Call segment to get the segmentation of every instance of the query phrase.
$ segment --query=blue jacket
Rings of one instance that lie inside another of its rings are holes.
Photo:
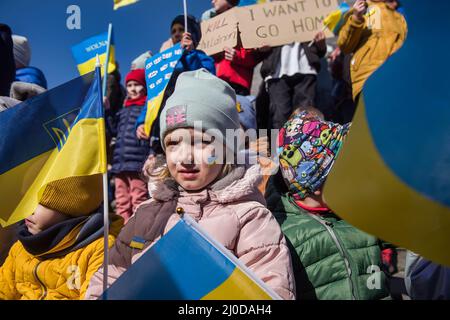
[[[150,150],[149,142],[144,140],[139,140],[136,135],[135,124],[136,120],[140,113],[143,106],[132,105],[134,106],[124,107],[117,113],[118,123],[116,128],[116,132],[112,133],[117,135],[117,138],[113,155],[112,168],[111,172],[115,174],[123,172],[141,172],[143,165],[146,160]]]
[[[47,81],[43,73],[40,69],[33,67],[25,67],[16,70],[16,77],[15,81],[19,81],[29,83],[35,84],[47,89]]]
[[[194,49],[196,50],[186,51],[185,52],[178,63],[175,67],[172,77],[167,86],[164,99],[163,100],[163,106],[169,96],[173,93],[176,81],[176,80],[181,73],[187,71],[194,71],[203,68],[207,69],[211,73],[215,75],[216,73],[214,59],[207,55],[203,51]],[[137,120],[136,127],[143,124],[145,121],[146,109],[144,108],[141,113]]]
[[[414,300],[450,300],[450,267],[446,267],[430,261],[408,250],[406,257],[405,270],[405,285],[409,296]]]
[[[181,73],[187,71],[192,71],[197,70],[201,68],[205,68],[211,73],[215,75],[216,74],[215,65],[214,59],[202,51],[195,49],[191,51],[185,51],[179,62],[175,68],[175,73]]]

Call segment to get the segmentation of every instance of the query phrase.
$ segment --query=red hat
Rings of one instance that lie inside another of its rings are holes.
[[[146,87],[145,74],[145,70],[143,69],[134,69],[129,72],[126,77],[125,83],[127,83],[132,80],[133,80],[139,83],[145,87]]]

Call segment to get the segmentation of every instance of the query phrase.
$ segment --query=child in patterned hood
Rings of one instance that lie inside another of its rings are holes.
[[[290,118],[280,131],[279,138],[279,147],[278,151],[280,160],[280,167],[285,181],[291,193],[295,200],[303,200],[309,196],[319,195],[320,191],[327,176],[342,145],[343,140],[349,129],[349,125],[341,125],[323,121],[315,114],[311,112],[302,112]]]
[[[380,240],[353,227],[337,216],[327,205],[322,193],[323,185],[342,146],[345,137],[349,129],[349,125],[341,125],[324,121],[315,113],[305,111],[293,115],[282,128],[279,135],[279,150],[280,172],[270,180],[266,193],[268,207],[276,217],[290,245],[291,254],[296,282],[296,299],[357,300],[368,300],[385,298],[388,294],[385,283],[385,276],[381,269]]]

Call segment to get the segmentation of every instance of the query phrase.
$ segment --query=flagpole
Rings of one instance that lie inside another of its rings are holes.
[[[103,218],[104,230],[103,239],[104,245],[103,252],[104,256],[103,265],[103,292],[107,291],[108,283],[108,273],[109,251],[108,239],[109,237],[109,207],[108,186],[108,182],[107,171],[103,175]],[[103,110],[103,99],[106,95],[106,85],[105,87],[106,80],[103,83],[103,93],[101,99]],[[101,68],[101,64],[97,53],[97,59],[96,66]],[[104,294],[104,299],[107,300],[107,293]],[[104,80],[107,76],[106,68],[105,70],[105,75]],[[107,57],[106,64],[109,62]],[[106,135],[105,140],[106,142]],[[106,149],[105,152],[106,155]]]
[[[184,12],[184,25],[185,29],[184,27],[185,32],[188,32],[187,15],[188,15],[187,10],[187,0],[183,0]]]
[[[107,82],[108,69],[110,52],[111,43],[112,33],[112,23],[109,23],[108,32],[107,49],[106,54],[106,58],[104,68],[104,74],[102,92],[104,97],[106,96]]]

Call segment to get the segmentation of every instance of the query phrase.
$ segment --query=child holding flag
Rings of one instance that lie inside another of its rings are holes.
[[[349,127],[324,121],[315,113],[304,111],[292,116],[279,132],[279,146],[280,172],[271,178],[266,194],[268,208],[273,212],[290,244],[298,299],[353,300],[368,300],[385,298],[388,294],[385,283],[385,276],[381,269],[381,258],[379,242],[376,238],[358,230],[334,214],[327,206],[322,193],[323,184],[334,163],[335,158],[338,154]]]
[[[221,156],[228,150],[228,155],[236,157],[241,149],[235,147],[234,134],[240,127],[239,118],[236,106],[236,95],[233,89],[225,82],[212,75],[204,69],[181,74],[177,81],[174,93],[168,100],[160,116],[161,137],[167,158],[167,169],[162,175],[168,176],[153,194],[153,199],[141,205],[121,233],[110,253],[110,263],[108,271],[110,285],[180,220],[179,214],[187,214],[197,221],[208,233],[227,248],[264,282],[284,299],[293,299],[295,290],[289,253],[285,238],[270,211],[266,209],[264,199],[257,188],[261,178],[260,168],[256,166],[248,168],[243,165],[239,165],[231,158],[226,164]],[[92,299],[101,295],[103,272],[102,268],[92,279],[87,297]],[[232,129],[232,136],[226,135],[227,129]]]
[[[337,44],[345,54],[354,54],[351,63],[351,75],[354,100],[361,92],[365,82],[375,70],[379,68],[382,64],[402,46],[406,38],[407,32],[407,26],[406,21],[402,14],[396,11],[398,5],[398,1],[376,0],[357,0],[349,16],[340,30]]]
[[[102,201],[102,180],[100,175],[86,177],[72,177],[52,182],[46,186],[38,206],[32,215],[18,226],[18,240],[10,250],[7,259],[0,268],[0,300],[58,300],[63,299],[78,300],[83,298],[92,275],[103,264],[103,214],[97,211]],[[108,242],[111,247],[124,222],[120,217],[115,216],[112,220]]]
[[[111,173],[115,175],[115,185],[116,213],[124,218],[126,223],[140,203],[148,199],[147,187],[140,175],[141,170],[146,159],[150,151],[150,147],[148,141],[138,139],[135,134],[135,124],[138,117],[145,105],[147,96],[146,91],[145,73],[144,69],[136,69],[129,72],[126,78],[126,89],[128,94],[123,107],[117,114],[118,121],[116,129],[117,138],[113,155],[113,159]]]

